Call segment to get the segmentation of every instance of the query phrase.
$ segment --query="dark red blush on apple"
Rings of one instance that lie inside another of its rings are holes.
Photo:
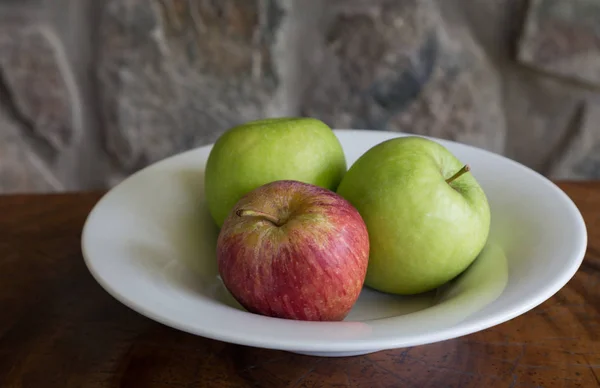
[[[244,308],[251,312],[272,317],[312,321],[339,321],[345,318],[358,298],[363,285],[368,263],[369,241],[366,227],[359,213],[350,203],[334,192],[316,186],[295,181],[278,181],[260,187],[248,194],[238,202],[226,220],[220,233],[217,245],[217,255],[219,272],[227,289]],[[245,212],[240,216],[240,210],[250,210]]]

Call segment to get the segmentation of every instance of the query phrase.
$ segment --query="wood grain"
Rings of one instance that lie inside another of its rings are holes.
[[[318,358],[233,345],[193,336],[163,326],[141,316],[115,301],[93,280],[84,265],[80,250],[81,229],[88,212],[99,198],[99,193],[8,196],[0,197],[0,387],[62,388],[83,387],[363,387],[600,387],[600,183],[563,183],[562,187],[574,200],[584,215],[589,233],[589,247],[583,265],[575,276],[559,293],[529,313],[487,330],[460,338],[426,346],[380,352],[366,356],[337,359]]]

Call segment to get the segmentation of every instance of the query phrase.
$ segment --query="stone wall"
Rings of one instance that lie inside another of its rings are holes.
[[[504,154],[555,179],[600,179],[600,3],[592,0],[105,0],[0,0],[0,192],[38,192],[108,188],[137,170],[169,155],[214,141],[227,127],[265,116],[311,115],[337,128],[360,128],[412,132],[456,140]]]

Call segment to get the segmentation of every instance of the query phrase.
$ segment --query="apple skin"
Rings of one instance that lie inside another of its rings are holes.
[[[284,180],[263,185],[244,196],[233,208],[220,231],[217,243],[218,270],[225,286],[236,300],[250,312],[271,317],[309,321],[340,321],[345,318],[355,303],[363,286],[369,259],[369,240],[366,226],[357,210],[346,200],[334,192],[317,186],[296,181]],[[278,225],[260,216],[237,215],[241,209],[251,209],[272,215],[279,220]]]
[[[384,141],[365,152],[350,168],[340,184],[337,193],[348,199],[360,213],[367,226],[370,238],[370,257],[365,286],[387,293],[407,295],[421,293],[435,289],[461,273],[472,263],[486,244],[490,227],[490,210],[485,193],[471,173],[466,173],[450,183],[445,182],[464,166],[449,150],[437,142],[417,136],[407,136]]]
[[[205,171],[205,193],[208,208],[216,224],[220,227],[233,206],[243,195],[264,184],[279,180],[294,180],[312,184],[335,191],[347,168],[345,155],[338,139],[330,128],[320,120],[300,117],[301,118],[273,118],[253,121],[231,128],[218,138],[210,152]]]

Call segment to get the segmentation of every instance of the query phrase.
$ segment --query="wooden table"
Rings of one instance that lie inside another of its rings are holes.
[[[233,345],[189,335],[158,324],[130,310],[113,299],[94,281],[84,265],[80,249],[80,234],[85,217],[101,195],[96,193],[78,194],[0,196],[0,387],[62,388],[79,387],[95,388],[102,387],[349,387],[600,387],[600,183],[562,183],[562,187],[574,200],[583,213],[589,232],[589,247],[583,265],[575,276],[558,294],[529,313],[487,330],[457,339],[430,345],[381,352],[365,356],[336,359],[319,358]]]

